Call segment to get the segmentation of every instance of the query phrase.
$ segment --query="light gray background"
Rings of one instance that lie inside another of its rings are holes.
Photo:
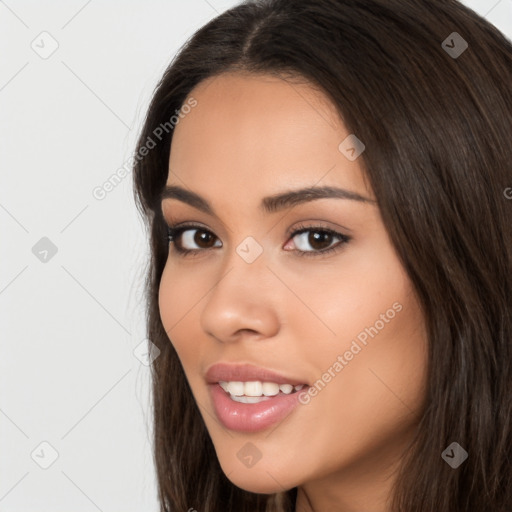
[[[133,202],[131,173],[101,201],[92,195],[130,156],[153,88],[176,51],[202,24],[238,2],[232,0],[112,1],[0,1],[0,170],[1,176],[0,199],[0,512],[37,511],[157,511],[156,488],[151,449],[151,426],[148,366],[136,358],[137,348],[146,336],[141,298],[144,265],[148,254],[144,229]],[[469,0],[464,2],[512,38],[512,0]],[[44,253],[45,247],[34,246],[45,236],[58,248],[55,255]],[[39,55],[52,49],[52,44],[59,47],[48,59]]]

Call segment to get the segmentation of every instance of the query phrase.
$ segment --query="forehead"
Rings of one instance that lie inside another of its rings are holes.
[[[339,149],[339,145],[349,134],[334,106],[322,92],[306,82],[288,81],[274,76],[226,73],[201,82],[189,95],[197,101],[197,105],[179,121],[174,130],[169,161],[168,184],[179,184],[205,193],[221,189],[228,195],[260,196],[293,186],[333,185],[342,186],[366,195],[372,195],[365,184],[360,162],[348,160]]]

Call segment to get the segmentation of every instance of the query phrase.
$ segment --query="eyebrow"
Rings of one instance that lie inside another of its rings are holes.
[[[328,186],[320,187],[309,187],[288,191],[263,198],[259,207],[267,213],[274,213],[280,211],[289,207],[319,199],[330,198],[353,200],[364,203],[376,203],[375,200],[365,197],[355,192],[341,188]],[[206,199],[196,193],[176,185],[171,186],[167,185],[160,195],[160,203],[167,199],[174,199],[179,200],[209,215],[216,216],[214,209]]]

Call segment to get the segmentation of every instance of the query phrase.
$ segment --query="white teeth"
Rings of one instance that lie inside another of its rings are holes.
[[[292,392],[293,388],[293,386],[289,384],[282,384],[284,385],[280,385],[279,388],[282,392],[286,394],[290,394]]]
[[[226,391],[235,396],[240,396],[244,395],[244,383],[235,381],[236,382],[228,382],[227,385],[227,389]]]
[[[259,381],[250,381],[245,383],[244,388],[244,393],[246,396],[253,397],[258,397],[262,395],[262,383]]]
[[[268,400],[271,398],[269,397],[264,397],[266,396],[260,397],[261,396],[256,397],[248,396],[231,396],[230,398],[235,401],[237,402],[253,404]]]
[[[278,395],[280,391],[284,394],[290,394],[293,390],[298,391],[305,386],[302,384],[294,386],[290,384],[279,384],[271,382],[251,381],[244,382],[238,381],[232,381],[228,382],[224,381],[219,381],[219,384],[225,392],[229,393],[231,397],[248,397],[252,399],[248,401],[236,399],[235,401],[246,403],[255,403],[261,400],[254,401],[253,398],[270,397]]]
[[[262,386],[262,391],[265,396],[274,396],[278,394],[279,392],[279,385],[275,383],[269,382],[264,382]]]

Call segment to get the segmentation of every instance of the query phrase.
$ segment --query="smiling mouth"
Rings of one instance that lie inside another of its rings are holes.
[[[273,382],[253,381],[219,381],[218,383],[226,393],[230,399],[236,402],[250,404],[258,403],[269,400],[278,395],[286,395],[293,394],[301,390],[305,384],[294,385],[290,384],[278,384]]]

